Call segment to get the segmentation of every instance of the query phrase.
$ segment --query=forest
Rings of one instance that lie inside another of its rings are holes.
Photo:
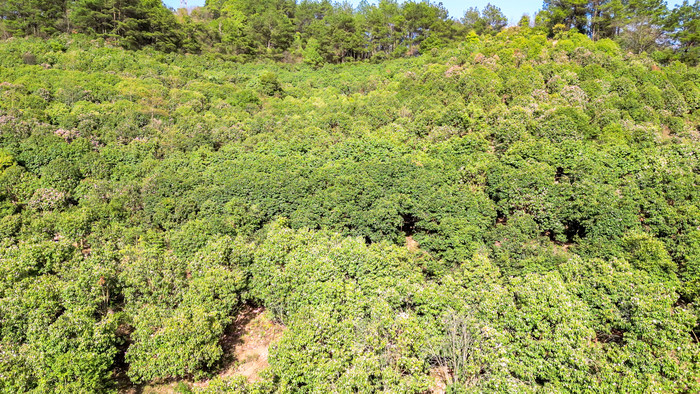
[[[498,6],[488,4],[481,10],[472,6],[462,15],[451,16],[442,3],[414,0],[400,2],[396,0],[362,1],[355,8],[348,2],[337,3],[325,0],[206,0],[205,6],[178,10],[168,9],[158,0],[0,0],[0,38],[32,36],[53,37],[63,34],[86,35],[112,41],[127,49],[150,47],[160,51],[198,54],[205,53],[215,54],[222,59],[244,62],[265,59],[290,63],[304,62],[317,67],[324,64],[363,60],[381,61],[412,56],[460,42],[472,31],[479,35],[495,35],[507,26],[508,20]],[[523,16],[518,25],[550,38],[566,31],[576,31],[594,40],[613,39],[625,50],[636,54],[649,53],[658,63],[667,64],[676,59],[694,65],[700,60],[700,2],[686,0],[670,8],[664,0],[545,0],[540,10]]]
[[[700,393],[700,65],[699,1],[671,8],[656,0],[616,1],[547,0],[538,14],[509,27],[499,7],[471,8],[458,21],[440,3],[382,1],[357,7],[324,1],[222,0],[189,11],[167,9],[157,0],[0,0],[0,393],[132,393],[157,389],[186,393]],[[230,339],[252,309],[276,331],[264,366],[254,378],[224,371],[247,363],[232,354],[243,345]]]

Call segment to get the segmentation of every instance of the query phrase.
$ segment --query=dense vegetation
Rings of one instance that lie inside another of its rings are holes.
[[[210,392],[425,392],[435,385],[431,370],[448,368],[450,392],[700,392],[699,310],[700,288],[700,69],[679,50],[666,57],[630,54],[615,41],[562,29],[550,40],[546,30],[524,26],[467,33],[456,42],[421,49],[422,56],[338,64],[328,43],[317,39],[320,62],[238,63],[209,52],[199,55],[159,51],[160,38],[140,51],[124,50],[142,39],[125,34],[118,42],[94,36],[132,25],[107,23],[88,35],[12,38],[0,44],[0,392],[112,392],[123,371],[133,384],[174,379],[200,380],[215,375],[223,360],[221,336],[245,304],[264,306],[286,329],[280,342],[271,349],[270,366],[260,381],[251,384],[237,378],[212,380]],[[0,19],[15,32],[37,30],[49,36],[62,29],[39,22],[22,27],[22,20]],[[79,2],[103,14],[98,0]],[[161,10],[160,2],[133,3]],[[252,40],[250,57],[259,52],[258,42]],[[133,6],[134,15],[151,11]]]
[[[205,6],[187,10],[181,9],[175,14],[164,7],[160,0],[1,0],[0,5],[0,37],[29,35],[47,37],[68,33],[95,36],[117,41],[125,48],[142,48],[148,46],[166,52],[214,53],[223,58],[245,61],[264,58],[295,62],[304,61],[312,65],[371,59],[381,61],[388,58],[408,57],[462,41],[472,30],[480,35],[495,35],[507,25],[507,19],[498,7],[489,4],[482,9],[469,8],[459,20],[452,18],[442,5],[420,0],[381,0],[373,4],[364,0],[356,8],[347,3],[334,3],[328,0],[207,0]],[[655,61],[666,64],[676,59],[696,65],[700,56],[700,0],[692,4],[687,0],[669,10],[664,0],[545,0],[542,9],[531,18],[525,14],[518,24],[522,27],[531,27],[550,38],[563,31],[574,30],[587,35],[595,41],[606,38],[615,39],[625,51],[654,53]]]

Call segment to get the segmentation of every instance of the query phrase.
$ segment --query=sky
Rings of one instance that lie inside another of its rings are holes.
[[[461,0],[442,0],[443,5],[449,10],[450,16],[457,18],[461,18],[465,10],[471,7],[477,7],[480,11],[489,2],[500,8],[509,20],[509,24],[515,24],[519,21],[523,14],[527,14],[533,17],[536,12],[542,8],[543,0]],[[180,0],[164,0],[165,4],[173,8],[178,8],[180,4]],[[204,4],[204,0],[187,0],[188,7],[200,6]],[[682,3],[681,1],[667,0],[670,9],[676,4]],[[355,5],[361,1],[359,0],[349,1]],[[432,2],[440,2],[440,0],[434,1]],[[369,2],[374,4],[374,1]]]

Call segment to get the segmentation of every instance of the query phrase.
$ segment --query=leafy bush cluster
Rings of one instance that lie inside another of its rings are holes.
[[[700,70],[677,61],[661,68],[652,58],[625,53],[616,43],[569,32],[554,40],[528,29],[509,29],[492,37],[472,35],[460,45],[408,59],[323,66],[319,70],[304,64],[237,64],[206,56],[166,54],[149,49],[129,52],[99,41],[14,39],[0,43],[0,368],[0,392],[110,392],[124,373],[132,383],[204,378],[215,374],[223,359],[222,336],[245,302],[265,306],[286,328],[283,339],[271,349],[270,367],[259,383],[217,379],[208,385],[211,392],[425,392],[435,385],[435,371],[443,371],[451,392],[695,392],[700,390],[697,301],[700,297]]]

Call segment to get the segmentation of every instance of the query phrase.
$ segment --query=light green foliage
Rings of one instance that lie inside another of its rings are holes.
[[[513,281],[512,286],[514,309],[504,317],[503,325],[511,335],[512,347],[517,351],[510,359],[511,369],[520,380],[531,382],[536,381],[548,387],[571,390],[587,383],[589,367],[588,353],[594,333],[590,326],[590,313],[583,303],[567,292],[564,284],[556,274],[531,274]]]
[[[259,88],[262,94],[269,96],[277,95],[282,93],[282,89],[279,82],[276,74],[272,72],[265,72],[260,75],[258,83]]]
[[[127,266],[121,279],[124,293],[127,297],[127,306],[131,305],[131,317],[135,331],[131,335],[133,342],[126,354],[126,359],[130,364],[129,374],[132,380],[138,382],[162,378],[193,375],[199,377],[209,371],[219,360],[223,354],[219,344],[219,340],[229,322],[229,316],[237,311],[241,303],[240,293],[245,285],[245,275],[238,270],[231,238],[219,238],[210,242],[191,258],[189,264],[171,255],[160,261],[152,253],[145,260],[133,255],[137,260]]]
[[[443,383],[452,392],[697,392],[700,373],[696,303],[700,294],[700,160],[697,150],[700,98],[698,66],[657,57],[631,54],[615,38],[605,12],[589,20],[581,2],[551,2],[534,27],[505,28],[496,34],[469,34],[438,5],[420,2],[364,4],[357,9],[329,3],[221,1],[177,17],[184,37],[163,37],[169,23],[158,2],[71,2],[85,11],[68,13],[105,40],[74,35],[46,40],[20,37],[0,42],[0,347],[0,392],[108,392],[117,390],[116,375],[141,385],[180,379],[183,392],[194,380],[214,377],[233,355],[225,353],[243,307],[264,307],[284,329],[281,339],[269,348],[269,367],[254,384],[238,377],[216,378],[205,391],[246,393],[303,392],[425,392]],[[0,18],[12,34],[52,34],[67,27],[28,17],[21,21]],[[200,56],[116,47],[114,34],[128,47],[186,45]],[[141,11],[153,17],[152,35],[144,38],[136,25]],[[566,27],[591,28],[595,26],[597,42]],[[116,18],[102,7],[127,7],[136,7]],[[264,57],[285,62],[231,62]]]
[[[27,355],[35,377],[38,391],[52,391],[66,393],[81,391],[102,391],[110,386],[110,375],[114,357],[117,353],[115,333],[119,319],[113,315],[96,322],[91,314],[78,310],[64,313],[43,332],[36,337],[30,339]]]
[[[0,150],[0,170],[3,171],[7,168],[12,166],[17,163],[15,163],[14,159],[10,153],[6,151],[2,150]]]
[[[330,239],[326,234],[280,228],[282,224],[278,222],[267,236],[266,241],[256,253],[250,272],[257,280],[251,284],[251,290],[254,296],[266,301],[267,305],[274,306],[273,310],[277,316],[283,319],[292,316],[305,307],[332,304],[344,298],[348,308],[362,308],[356,300],[362,293],[375,294],[386,292],[387,301],[396,307],[400,306],[400,293],[421,277],[417,267],[411,267],[407,251],[380,244],[368,248],[360,239],[343,238],[333,234]]]
[[[684,293],[688,295],[693,302],[696,302],[697,298],[700,294],[700,279],[698,276],[698,271],[700,268],[700,232],[694,231],[685,236],[680,248],[680,252],[684,257],[682,264],[681,275],[683,281]]]
[[[687,306],[674,303],[677,298],[673,284],[654,281],[646,272],[635,269],[624,260],[605,261],[573,259],[560,267],[568,287],[589,306],[594,318],[592,327],[596,333],[596,343],[604,353],[596,363],[601,379],[596,383],[603,390],[615,390],[614,387],[624,387],[628,390],[636,391],[652,386],[661,391],[674,391],[694,390],[697,385],[698,368],[695,363],[698,355],[693,336],[686,333],[695,325],[693,312]],[[662,370],[669,371],[669,375],[652,379],[645,371]]]
[[[134,342],[126,353],[126,361],[130,364],[129,375],[131,380],[135,382],[149,381],[157,378],[185,376],[192,374],[197,378],[201,377],[202,372],[212,368],[222,355],[218,341],[224,330],[226,321],[221,319],[216,312],[210,312],[202,306],[188,308],[178,308],[170,313],[146,306],[133,316],[137,323],[131,336]]]
[[[661,277],[667,277],[677,271],[677,266],[671,259],[666,250],[663,243],[657,239],[655,239],[646,234],[632,234],[624,238],[623,243],[628,252],[626,257],[631,263],[636,268],[647,272],[654,276]]]
[[[304,49],[304,62],[314,67],[320,67],[323,63],[323,59],[319,52],[320,47],[319,42],[315,38],[311,38],[307,43]]]
[[[408,392],[419,392],[426,389],[426,366],[421,349],[425,344],[427,334],[422,326],[422,319],[406,307],[412,292],[418,289],[422,279],[418,267],[412,266],[408,252],[397,247],[379,244],[368,247],[361,240],[282,228],[283,223],[277,222],[268,234],[251,267],[251,273],[258,279],[250,285],[253,295],[263,300],[290,329],[272,356],[271,368],[279,379],[279,390],[304,390],[324,388],[331,390],[373,392],[383,387],[397,387]]]

